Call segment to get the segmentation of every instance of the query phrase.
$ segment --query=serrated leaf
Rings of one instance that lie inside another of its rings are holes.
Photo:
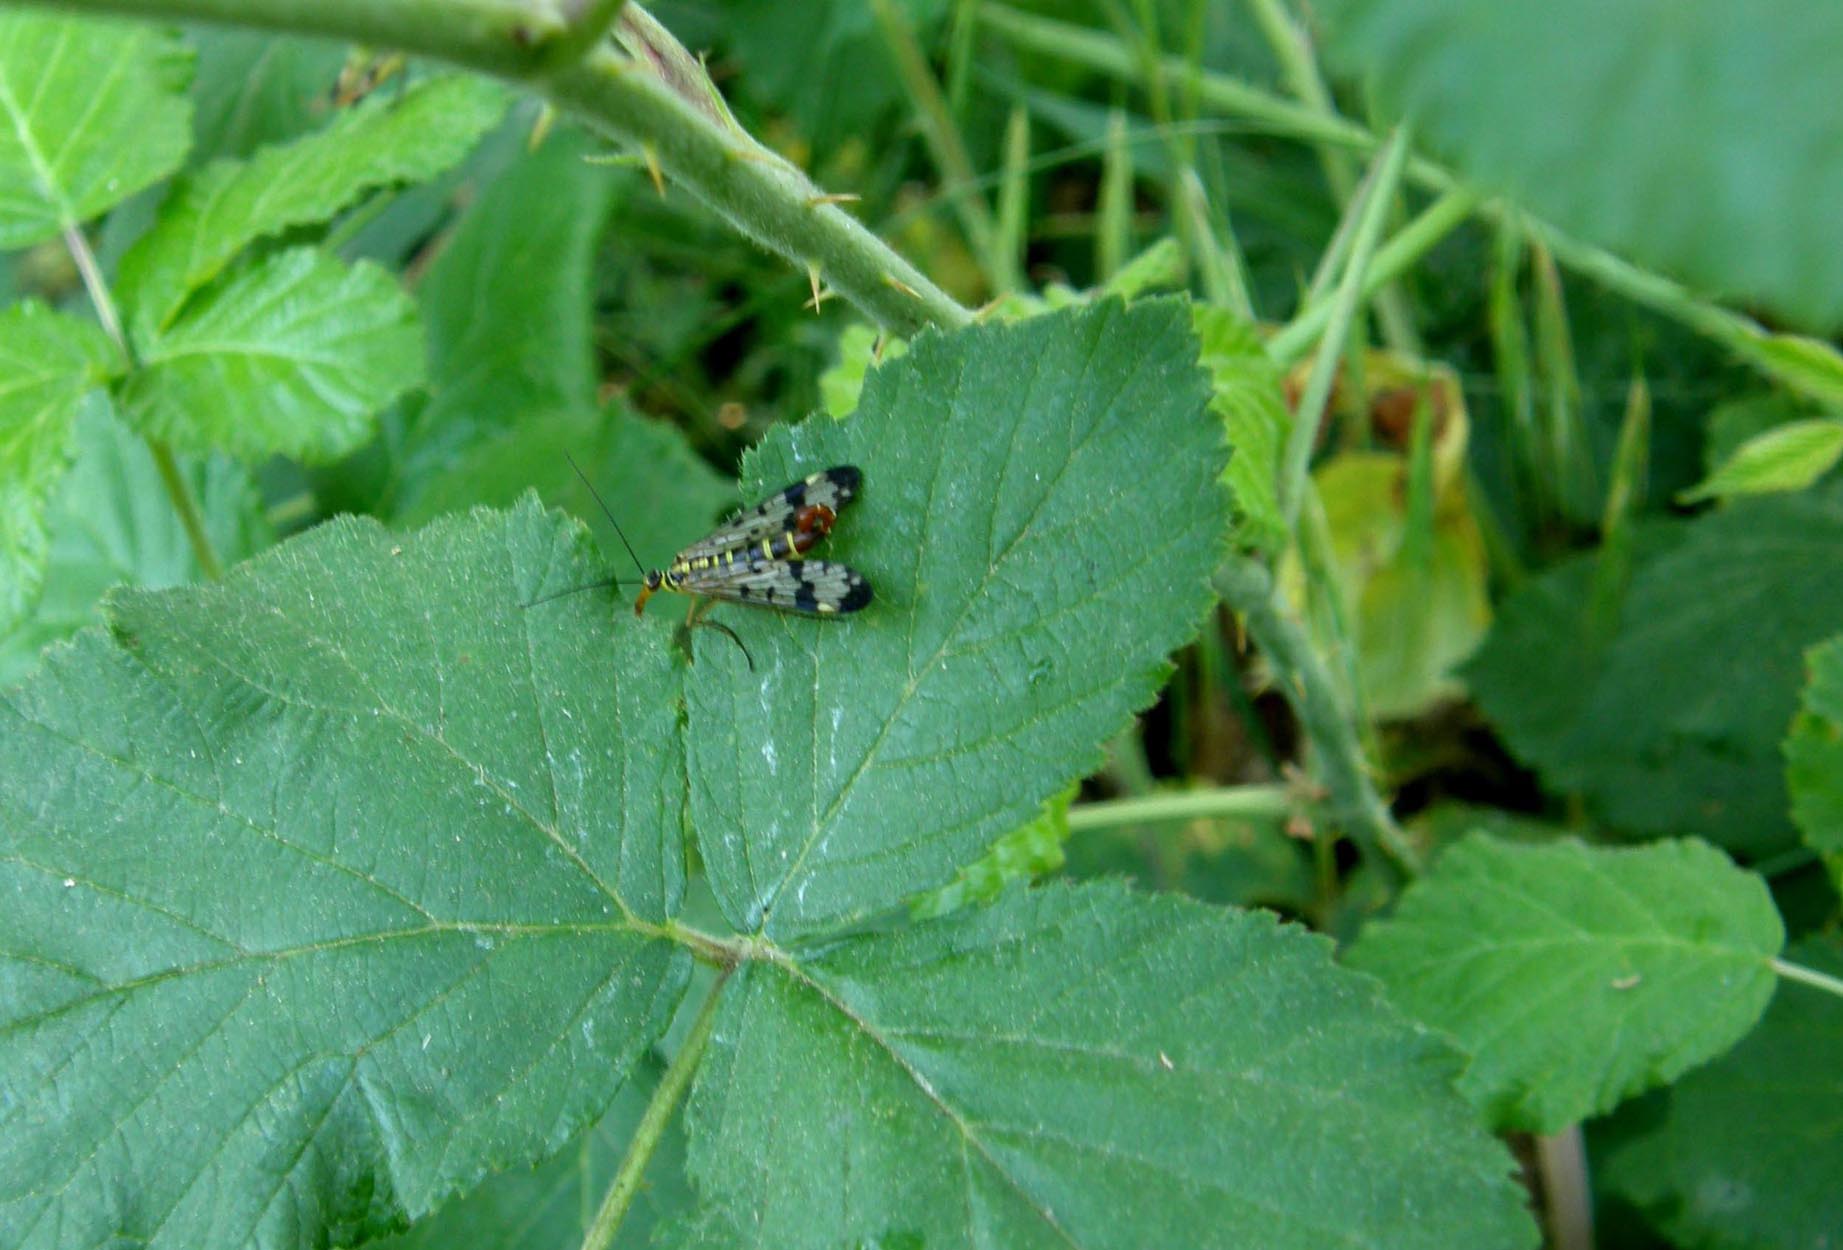
[[[705,676],[688,690],[693,817],[714,890],[732,926],[792,935],[871,913],[939,884],[1098,761],[1100,744],[1151,698],[1166,672],[1165,656],[1197,627],[1226,520],[1221,430],[1207,415],[1208,391],[1182,302],[1105,303],[1014,323],[918,337],[907,355],[872,372],[855,416],[776,430],[744,466],[756,497],[830,464],[857,464],[864,473],[862,497],[841,519],[823,554],[865,574],[877,601],[846,621],[812,621],[738,608],[724,615],[756,656],[752,675],[727,639],[699,637],[699,654],[725,677]]]
[[[1812,648],[1807,657],[1809,679],[1802,692],[1799,711],[1785,744],[1787,787],[1791,797],[1792,816],[1806,843],[1825,857],[1834,879],[1843,884],[1843,637]]]
[[[423,379],[422,341],[415,306],[387,271],[365,262],[350,267],[314,249],[295,249],[263,260],[191,305],[183,317],[141,348],[142,367],[131,376],[121,396],[125,413],[137,429],[190,451],[222,450],[251,460],[278,453],[306,460],[328,460],[360,446],[370,435],[378,410]]]
[[[1759,1027],[1727,1055],[1680,1081],[1669,1093],[1661,1122],[1635,1139],[1621,1144],[1595,1169],[1607,1187],[1650,1211],[1678,1245],[1696,1250],[1830,1250],[1843,1219],[1843,1084],[1839,1084],[1837,1056],[1843,1053],[1843,1006],[1835,992],[1788,981],[1780,986]],[[1787,950],[1786,961],[1843,979],[1843,945],[1832,937],[1805,941]]]
[[[505,96],[499,87],[467,75],[428,79],[402,93],[379,93],[342,113],[322,131],[288,144],[265,148],[247,162],[218,161],[186,179],[163,208],[156,224],[122,259],[119,292],[137,339],[151,340],[167,332],[190,295],[219,275],[247,245],[295,226],[327,220],[369,189],[424,180],[458,162],[503,112]]]
[[[1640,531],[1631,584],[1610,641],[1599,641],[1591,618],[1592,560],[1567,563],[1530,582],[1501,606],[1496,625],[1464,673],[1473,694],[1516,752],[1539,768],[1550,786],[1586,794],[1608,824],[1640,833],[1696,833],[1733,851],[1756,856],[1786,847],[1791,838],[1779,745],[1796,707],[1804,649],[1843,630],[1843,581],[1830,574],[1843,557],[1843,495],[1821,492],[1743,500],[1689,523]]]
[[[1748,495],[1804,490],[1834,466],[1843,452],[1843,419],[1821,418],[1789,422],[1752,438],[1736,449],[1729,458],[1705,480],[1677,497],[1681,503]]]
[[[1474,834],[1444,853],[1431,873],[1408,889],[1391,919],[1370,923],[1348,953],[1348,963],[1383,978],[1394,1001],[1413,1017],[1453,1035],[1472,1060],[1458,1086],[1499,1128],[1548,1133],[1609,1110],[1625,1098],[1719,1055],[1752,1028],[1773,992],[1772,960],[1784,939],[1783,929],[1765,884],[1704,843],[1680,840],[1631,849],[1593,848],[1571,839],[1542,846],[1517,845]]]
[[[1361,72],[1391,112],[1415,116],[1417,137],[1454,160],[1468,179],[1509,195],[1561,227],[1716,291],[1734,291],[1826,328],[1843,322],[1843,255],[1833,248],[1835,204],[1843,199],[1843,150],[1834,139],[1843,123],[1843,101],[1827,82],[1831,66],[1843,58],[1843,9],[1824,0],[1774,0],[1750,5],[1647,3],[1610,5],[1587,0],[1523,6],[1488,0],[1335,0],[1321,7],[1337,59]],[[1587,160],[1575,138],[1595,137]]]
[[[417,291],[427,330],[432,398],[410,427],[403,456],[400,510],[428,512],[416,503],[425,475],[448,474],[456,455],[483,453],[487,443],[507,440],[530,419],[558,411],[586,418],[596,407],[597,369],[593,341],[594,255],[607,216],[612,184],[609,170],[585,163],[592,144],[578,132],[565,130],[503,169],[473,203]]]
[[[593,572],[579,530],[527,502],[511,513],[450,518],[411,538],[340,519],[266,554],[211,587],[117,595],[109,611],[116,639],[88,631],[0,701],[0,975],[0,1243],[135,1241],[153,1246],[349,1244],[384,1231],[483,1173],[550,1154],[600,1113],[636,1055],[663,1030],[688,971],[682,951],[656,938],[683,890],[679,814],[685,777],[675,729],[678,680],[664,628],[628,624],[617,646],[606,612],[578,599],[527,612],[520,604]]]
[[[1012,893],[995,905],[897,931],[847,939],[811,957],[749,966],[733,986],[687,1110],[689,1173],[705,1199],[747,1231],[730,1244],[807,1246],[1206,1247],[1517,1247],[1537,1242],[1504,1153],[1449,1090],[1451,1058],[1443,1045],[1389,1011],[1366,982],[1334,968],[1327,943],[1258,913],[1237,913],[1106,884]]]
[[[0,15],[0,250],[21,248],[93,218],[178,167],[189,145],[191,108],[183,92],[191,70],[190,54],[174,39],[150,25],[100,22],[9,12]]]
[[[105,592],[119,584],[159,589],[198,580],[202,574],[148,445],[114,418],[101,392],[94,392],[82,406],[73,437],[74,457],[46,509],[49,549],[42,596],[14,629],[0,636],[0,688],[24,677],[46,645],[69,637],[84,626],[103,623],[99,604]],[[228,565],[274,544],[274,533],[265,516],[260,495],[241,465],[221,456],[203,460],[178,455],[176,463],[218,557]]]
[[[1267,551],[1283,550],[1288,536],[1279,511],[1276,493],[1280,449],[1291,423],[1282,392],[1283,373],[1268,355],[1253,327],[1224,308],[1201,304],[1193,306],[1193,323],[1201,344],[1201,363],[1210,371],[1213,389],[1212,408],[1223,420],[1233,452],[1224,476],[1233,493],[1238,516],[1232,534],[1237,545]]]
[[[0,633],[9,628],[29,609],[41,586],[48,550],[45,508],[68,463],[73,428],[84,396],[102,382],[119,355],[97,326],[58,314],[33,301],[0,310]]]

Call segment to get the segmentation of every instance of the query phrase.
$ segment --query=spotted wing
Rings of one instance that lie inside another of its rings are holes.
[[[680,589],[692,594],[805,614],[826,616],[856,612],[871,602],[873,592],[866,578],[845,565],[827,561],[750,559],[691,571],[684,576]]]
[[[678,553],[677,562],[718,555],[724,552],[757,547],[765,539],[771,539],[793,530],[802,510],[810,507],[826,509],[834,515],[855,497],[861,481],[861,473],[856,467],[847,465],[828,468],[790,485],[751,508],[745,509],[703,539]]]

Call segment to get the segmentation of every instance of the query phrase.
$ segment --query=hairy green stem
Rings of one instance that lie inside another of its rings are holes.
[[[713,1030],[730,972],[727,968],[717,976],[684,1042],[662,1076],[646,1108],[615,1177],[585,1235],[582,1250],[605,1250],[611,1246],[670,1120],[696,1072]]]
[[[814,266],[830,286],[876,323],[905,336],[931,325],[949,327],[968,323],[971,314],[816,188],[798,169],[756,142],[713,105],[706,78],[694,88],[657,58],[631,59],[599,40],[579,59],[560,66],[551,62],[554,47],[582,37],[579,28],[534,5],[494,0],[59,0],[58,11],[119,14],[155,21],[194,20],[331,37],[423,55],[500,77],[547,96],[611,137],[656,161],[660,170],[737,230],[805,271]],[[631,2],[618,15],[626,28],[644,15]],[[585,26],[604,17],[604,6],[591,6]]]
[[[1283,453],[1277,495],[1284,525],[1290,530],[1295,526],[1311,459],[1340,360],[1365,287],[1370,263],[1400,179],[1407,148],[1406,127],[1397,131],[1382,154],[1370,180],[1351,208],[1360,214],[1346,268],[1331,304],[1325,331]]]
[[[1216,574],[1216,586],[1226,603],[1243,616],[1249,632],[1275,671],[1277,686],[1293,708],[1316,753],[1319,778],[1327,790],[1331,816],[1373,862],[1384,863],[1383,855],[1412,874],[1420,871],[1419,854],[1396,823],[1372,782],[1362,753],[1354,721],[1337,697],[1337,686],[1301,627],[1281,611],[1270,572],[1256,560],[1231,556]]]
[[[1287,814],[1292,802],[1286,786],[1251,785],[1201,790],[1167,791],[1139,797],[1082,804],[1069,808],[1067,826],[1072,831],[1132,824],[1214,818],[1278,817]]]
[[[169,446],[161,440],[145,438],[171,505],[179,518],[200,571],[209,580],[220,580],[223,567],[203,521],[201,512]],[[78,226],[72,224],[64,227],[63,240],[76,265],[99,321],[105,332],[121,351],[131,370],[139,367],[137,355],[125,332],[111,293],[87,240]]]
[[[1785,979],[1802,983],[1824,991],[1843,1000],[1843,979],[1805,966],[1774,958],[1769,962],[1773,971]]]

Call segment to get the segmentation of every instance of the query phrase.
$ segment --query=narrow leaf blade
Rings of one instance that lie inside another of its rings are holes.
[[[1831,469],[1843,454],[1843,419],[1821,418],[1787,423],[1745,442],[1711,476],[1678,497],[1680,502],[1688,503],[1747,494],[1776,493],[1803,490]]]

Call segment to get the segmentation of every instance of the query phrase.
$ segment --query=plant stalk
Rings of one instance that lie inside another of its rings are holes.
[[[1371,179],[1351,208],[1360,214],[1348,262],[1330,308],[1323,337],[1304,392],[1297,407],[1280,468],[1278,498],[1283,522],[1289,531],[1296,523],[1310,462],[1342,354],[1365,287],[1372,256],[1400,179],[1407,148],[1406,128],[1397,131],[1380,158]]]
[[[577,27],[539,6],[495,0],[58,0],[29,0],[64,13],[117,14],[152,21],[197,20],[250,28],[325,36],[430,57],[502,78],[548,97],[631,149],[651,153],[662,171],[734,228],[805,272],[815,265],[831,287],[876,323],[906,337],[928,326],[952,327],[969,323],[970,313],[823,194],[797,168],[747,135],[679,74],[669,79],[658,58],[635,59],[597,41],[580,59],[559,67],[549,60],[559,42],[581,37]],[[628,3],[618,17],[623,28],[645,19],[639,5]],[[597,5],[588,20],[603,16]]]
[[[1071,807],[1067,815],[1068,828],[1073,831],[1125,825],[1210,818],[1253,818],[1286,816],[1292,804],[1287,787],[1271,785],[1250,785],[1199,790],[1169,791],[1138,797],[1089,803]]]
[[[641,1183],[646,1169],[671,1118],[697,1070],[712,1033],[730,971],[726,968],[718,975],[680,1049],[667,1068],[645,1110],[621,1164],[583,1239],[582,1250],[609,1250]]]
[[[203,521],[200,510],[169,446],[163,441],[143,436],[149,448],[168,498],[181,523],[200,571],[210,581],[222,579],[223,567]],[[122,353],[131,370],[139,367],[138,358],[125,332],[111,293],[87,240],[78,226],[68,223],[63,230],[64,242],[77,268],[102,328]]]
[[[1788,980],[1802,983],[1824,991],[1843,1000],[1843,979],[1805,966],[1775,958],[1770,961],[1771,969],[1778,975]]]
[[[1252,637],[1275,670],[1277,687],[1292,706],[1316,752],[1321,781],[1328,792],[1331,815],[1374,863],[1392,862],[1412,875],[1421,872],[1420,855],[1395,821],[1371,780],[1354,723],[1337,697],[1337,686],[1300,626],[1281,612],[1271,574],[1258,560],[1231,556],[1216,574],[1216,588],[1230,607],[1243,616]]]

